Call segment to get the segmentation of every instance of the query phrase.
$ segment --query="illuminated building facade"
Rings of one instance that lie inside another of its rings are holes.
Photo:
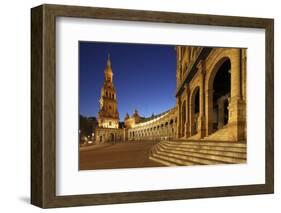
[[[210,48],[200,47],[176,46],[177,60],[177,70],[176,74],[177,80],[176,96],[177,102],[176,106],[178,110],[178,121],[177,125],[178,131],[178,138],[196,140],[235,141],[246,141],[246,49],[232,48]]]

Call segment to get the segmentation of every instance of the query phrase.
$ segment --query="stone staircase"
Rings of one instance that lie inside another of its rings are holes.
[[[184,141],[181,140],[177,141],[163,141],[152,147],[150,151],[149,159],[157,162],[167,166],[180,166],[199,165],[222,164],[229,164],[246,163],[247,156],[246,155],[246,151],[247,147],[245,142],[228,142],[206,141]]]
[[[232,125],[228,124],[222,127],[222,128],[217,130],[213,133],[208,136],[204,137],[203,140],[207,140],[222,141],[227,141],[225,142],[233,141],[231,142],[235,141],[235,137],[236,138],[234,133],[236,132],[235,127],[235,125]]]

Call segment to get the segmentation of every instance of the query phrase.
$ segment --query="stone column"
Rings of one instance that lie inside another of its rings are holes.
[[[123,135],[124,141],[128,141],[129,137],[129,133],[127,128],[125,128],[123,132]]]
[[[241,64],[240,57],[240,50],[238,49],[234,49],[233,51],[232,49],[231,60],[231,68],[230,73],[231,71],[231,100],[240,100],[241,98],[241,89],[240,74],[241,76],[240,69]]]
[[[241,75],[242,83],[241,81],[242,95],[242,100],[245,100],[246,102],[246,94],[247,96],[246,91],[247,93],[246,86],[246,71],[247,57],[246,53],[247,55],[247,49],[242,49],[241,52],[242,65],[241,68]]]
[[[233,128],[232,132],[233,137],[232,140],[237,140],[235,141],[244,140],[245,138],[245,132],[246,110],[246,104],[244,100],[242,100],[241,85],[242,85],[241,78],[241,64],[242,66],[241,50],[239,49],[234,49],[232,50],[231,59],[231,92],[230,96],[229,113],[229,122]]]
[[[206,135],[205,117],[205,83],[204,85],[205,80],[205,76],[206,70],[205,61],[203,60],[201,60],[198,65],[198,70],[200,78],[200,104],[198,122],[198,133],[200,134],[200,138],[204,138]]]
[[[241,50],[242,56],[242,66],[241,70],[242,78],[241,76],[242,82],[242,98],[244,105],[244,115],[245,119],[244,124],[244,132],[243,136],[246,140],[247,124],[247,119],[246,121],[247,113],[246,107],[247,103],[247,49],[243,49]]]
[[[185,89],[186,93],[186,119],[185,134],[186,138],[190,137],[190,133],[189,122],[189,105],[190,99],[189,101],[190,92],[189,88],[187,85]]]
[[[189,113],[188,111],[189,115],[189,128],[190,136],[191,136],[193,135],[195,131],[194,130],[194,104],[191,102],[194,100],[190,99],[189,104]]]
[[[181,114],[181,101],[179,96],[177,99],[178,114],[177,112],[178,116],[177,117],[177,138],[180,138],[181,136],[181,119],[182,121]]]
[[[214,90],[212,89],[208,89],[210,90],[206,90],[205,94],[206,94],[205,100],[206,102],[206,134],[207,136],[212,134],[213,132],[213,96]]]
[[[221,129],[224,125],[224,98],[220,98],[218,101],[218,129]]]

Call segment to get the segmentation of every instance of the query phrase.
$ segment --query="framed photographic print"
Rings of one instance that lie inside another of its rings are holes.
[[[274,23],[272,19],[207,15],[132,10],[55,5],[42,5],[31,9],[31,76],[32,88],[31,195],[31,204],[44,208],[184,199],[274,193],[274,98]]]

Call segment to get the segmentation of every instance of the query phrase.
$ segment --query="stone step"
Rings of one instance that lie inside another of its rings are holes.
[[[170,155],[169,157],[169,155],[165,155],[162,153],[154,153],[152,157],[156,158],[158,161],[156,162],[159,162],[159,159],[164,162],[163,163],[164,165],[171,164],[175,164],[172,166],[184,166],[199,165],[199,163],[189,161],[178,158]]]
[[[183,152],[183,151],[176,150],[166,149],[160,144],[159,143],[158,150],[158,151],[176,155],[177,156],[186,156],[188,159],[193,160],[189,158],[191,157],[195,157],[197,158],[204,159],[204,161],[202,161],[202,163],[207,162],[206,164],[210,164],[208,162],[209,160],[214,161],[212,160],[218,161],[224,163],[245,163],[247,159],[243,158],[234,157],[230,157],[223,155],[218,155],[202,153],[187,151]]]
[[[157,157],[157,154],[155,158],[153,154],[152,156],[149,156],[149,159],[153,161],[157,162],[166,166],[181,166],[179,165],[178,165],[169,161],[165,160],[167,159],[164,160],[160,158],[162,157]]]
[[[200,149],[209,150],[224,151],[235,152],[246,153],[246,148],[242,147],[235,147],[223,146],[207,145],[199,144],[195,145],[191,144],[178,144],[180,145],[164,142],[162,143],[172,148],[176,148],[191,149]]]
[[[198,148],[199,147],[195,148],[182,147],[184,148],[178,147],[172,147],[163,143],[163,144],[160,145],[165,148],[167,150],[175,150],[183,152],[190,152],[206,154],[218,155],[225,156],[229,157],[242,158],[246,159],[246,152],[237,152],[221,150],[206,149]]]
[[[153,160],[168,166],[185,165],[215,164],[220,164],[245,163],[247,155],[246,154],[247,146],[246,148],[246,143],[230,142],[218,142],[204,141],[206,142],[198,141],[184,141],[163,141],[154,146],[151,150],[150,156],[152,161]]]
[[[246,148],[246,143],[234,142],[216,142],[204,141],[206,142],[198,141],[165,141],[165,143],[167,143],[175,145],[206,145],[215,146],[232,147],[237,147]]]
[[[205,164],[216,164],[227,163],[229,162],[225,162],[218,160],[211,159],[204,157],[200,156],[200,157],[192,155],[194,154],[189,155],[185,154],[186,155],[176,154],[175,153],[162,150],[161,149],[157,147],[157,155],[161,155],[163,158],[163,156],[167,158],[167,159],[172,158],[180,160],[182,163],[182,165],[189,165],[184,162],[193,163],[190,165]],[[152,155],[155,156],[155,155],[156,154]]]
[[[238,153],[242,153],[246,154],[246,148],[238,147],[226,147],[220,146],[202,145],[186,145],[188,144],[182,145],[176,145],[164,142],[160,143],[171,149],[175,149],[176,148],[184,150],[211,150],[216,151],[229,152]]]
[[[234,137],[231,135],[232,129],[229,125],[227,125],[222,128],[217,130],[213,133],[212,134],[205,137],[204,140],[220,140],[227,141],[232,139]]]

